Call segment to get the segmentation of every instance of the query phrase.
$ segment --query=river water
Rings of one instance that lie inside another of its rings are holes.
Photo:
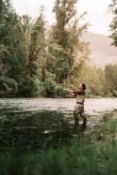
[[[25,117],[32,115],[33,118],[34,114],[39,112],[40,111],[56,111],[63,112],[66,118],[71,118],[71,123],[73,123],[73,112],[75,103],[75,99],[71,98],[57,98],[59,99],[51,98],[19,98],[15,99],[0,99],[0,111],[2,111],[3,112],[3,116],[2,113],[0,116],[2,119],[4,114],[7,118],[7,111],[11,111],[15,117],[19,115],[18,111],[19,113],[20,111],[20,115],[24,115],[25,112]],[[97,125],[97,124],[102,118],[103,114],[108,113],[112,111],[117,109],[117,98],[101,98],[93,99],[89,98],[91,99],[86,99],[85,104],[85,114],[89,117],[88,121],[88,125],[93,126]]]
[[[65,141],[71,137],[72,133],[74,133],[73,129],[74,127],[73,112],[75,103],[75,99],[71,99],[67,98],[66,99],[36,98],[20,98],[14,99],[0,99],[0,145],[4,146],[13,147],[22,146],[20,147],[29,146],[36,148],[43,147],[49,144],[53,144],[55,145],[61,142]],[[86,133],[98,125],[104,114],[112,111],[117,109],[117,98],[100,98],[96,99],[86,99],[85,104],[85,113],[87,117],[87,124]],[[82,120],[79,122],[82,123]]]
[[[58,98],[60,99],[50,98],[22,98],[16,99],[12,98],[14,99],[0,99],[0,109],[6,110],[4,109],[11,109],[15,111],[15,110],[28,111],[48,110],[52,110],[61,111],[66,113],[70,113],[73,111],[75,103],[75,99],[71,99],[67,98],[66,99]],[[114,111],[112,110],[117,109],[117,98],[101,98],[93,99],[89,98],[91,99],[86,99],[85,104],[85,113],[89,115],[97,115],[100,113],[104,113],[110,111]]]

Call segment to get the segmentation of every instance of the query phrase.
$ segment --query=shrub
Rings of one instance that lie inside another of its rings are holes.
[[[47,97],[54,97],[55,95],[55,82],[54,81],[50,79],[46,79],[42,84],[43,88],[42,93],[43,94]]]
[[[0,96],[9,96],[13,94],[14,96],[18,91],[18,85],[16,81],[14,79],[6,77],[0,77]]]
[[[59,86],[61,85],[55,87],[55,93],[57,97],[66,97],[66,96],[63,86]]]
[[[39,91],[39,83],[38,79],[33,78],[35,77],[30,77],[28,80],[20,85],[19,94],[19,96],[30,97],[34,97],[38,95]]]

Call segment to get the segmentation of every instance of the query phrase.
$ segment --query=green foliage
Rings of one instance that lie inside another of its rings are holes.
[[[11,6],[10,1],[2,1],[0,5],[1,11],[0,32],[0,36],[1,40],[0,41],[0,62],[1,66],[0,67],[0,74],[4,79],[12,81],[11,85],[12,84],[17,84],[17,90],[14,89],[16,88],[10,88],[15,90],[10,93],[14,93],[13,96],[17,95],[16,91],[19,90],[19,83],[21,82],[24,70],[25,64],[24,51],[23,53],[22,43],[23,39],[22,32],[20,27],[19,18],[17,14],[14,11]],[[9,82],[5,83],[7,88],[7,85],[9,88]],[[6,87],[5,89],[5,95],[6,93]],[[8,94],[9,95],[10,91]],[[16,83],[13,83],[14,82]],[[4,92],[3,93],[4,95]]]
[[[48,49],[49,55],[48,60],[49,58],[49,64],[51,61],[54,73],[56,76],[56,82],[59,84],[63,83],[70,75],[70,73],[73,68],[73,66],[76,58],[80,63],[81,57],[82,56],[78,57],[77,56],[79,52],[80,54],[82,49],[82,53],[87,49],[87,47],[85,43],[81,41],[80,37],[81,37],[83,31],[87,28],[87,24],[85,24],[81,26],[79,23],[80,19],[85,15],[83,14],[77,18],[77,15],[75,7],[77,0],[70,1],[66,0],[61,0],[63,1],[57,0],[55,2],[54,11],[56,18],[56,24],[52,27],[51,34],[49,40],[49,45]],[[86,56],[82,57],[83,60],[87,58],[86,54],[82,54]],[[54,64],[53,62],[54,59]]]
[[[113,19],[110,25],[111,33],[112,31],[111,38],[113,39],[113,43],[111,43],[115,46],[117,46],[117,0],[112,0],[112,4],[110,6],[110,11],[112,12],[113,18]]]
[[[35,21],[26,15],[19,17],[16,13],[13,8],[10,0],[1,0],[0,3],[0,75],[1,87],[0,96],[19,96],[31,97],[41,95],[39,96],[54,97],[66,97],[63,88],[64,83],[69,87],[73,88],[78,88],[78,84],[81,82],[85,82],[87,86],[87,93],[88,97],[97,96],[117,96],[117,76],[116,71],[117,67],[116,65],[112,66],[110,65],[106,66],[104,71],[95,67],[89,65],[88,60],[90,52],[86,43],[82,39],[82,35],[86,28],[87,29],[88,24],[81,25],[80,20],[81,22],[82,18],[86,13],[80,14],[82,15],[77,15],[76,6],[77,0],[56,0],[55,2],[53,11],[55,15],[56,20],[54,25],[49,28],[45,28],[45,23],[42,10],[41,9],[40,14]],[[117,43],[117,31],[116,29],[117,25],[117,21],[116,17],[117,13],[116,4],[116,0],[112,0],[111,9],[114,16],[111,26],[113,42],[116,47]]]
[[[44,81],[45,77],[45,73],[44,69],[45,63],[45,46],[46,48],[45,39],[45,31],[44,27],[45,23],[44,22],[43,16],[41,13],[40,15],[32,26],[31,27],[30,20],[28,17],[24,17],[23,20],[22,27],[24,27],[25,28],[24,33],[25,41],[25,45],[27,49],[27,52],[25,52],[26,60],[26,64],[23,76],[23,82],[22,84],[20,93],[23,92],[23,95],[27,97],[34,96],[38,95],[40,87],[39,88],[39,83],[35,83],[37,82]],[[30,30],[28,31],[28,27],[30,27]],[[29,32],[27,34],[26,30],[27,31]],[[28,47],[27,45],[28,43]],[[35,80],[36,78],[36,82]]]
[[[19,17],[12,8],[11,4],[9,0],[3,0],[0,4],[0,37],[1,38],[0,43],[0,76],[4,77],[4,79],[7,77],[12,80],[16,81],[18,87],[17,90],[18,90],[17,95],[19,96],[23,94],[23,95],[27,97],[30,96],[34,96],[38,94],[39,88],[36,82],[41,80],[42,78],[41,72],[44,67],[45,49],[45,35],[44,22],[42,12],[40,15],[36,20],[36,21],[32,23],[31,18],[27,16]],[[14,92],[14,96],[16,96],[15,90]],[[26,93],[21,93],[24,92]]]
[[[106,78],[105,84],[105,88],[106,94],[110,95],[111,96],[117,96],[117,65],[107,65],[105,68],[105,80]]]
[[[28,56],[28,61],[25,72],[25,78],[28,78],[28,76],[33,76],[37,75],[37,70],[39,66],[39,64],[42,64],[42,59],[44,59],[45,51],[45,32],[44,34],[45,30],[44,27],[45,23],[44,22],[43,16],[41,13],[40,15],[37,19],[35,23],[33,24],[30,36],[30,43],[28,53],[29,51]]]
[[[17,82],[13,79],[11,79],[7,77],[0,77],[0,94],[1,98],[3,96],[14,96],[14,93],[16,95],[18,91],[18,86]]]
[[[2,14],[2,18],[5,20],[1,21],[4,23],[0,25],[3,25],[4,27],[0,30],[0,34],[1,38],[0,44],[4,49],[1,54],[2,54],[1,56],[2,60],[1,61],[3,65],[7,65],[8,69],[6,72],[6,76],[10,76],[9,77],[14,79],[19,82],[23,71],[24,69],[25,62],[22,48],[21,44],[22,40],[22,34],[20,29],[18,16],[12,11],[12,8],[10,11],[11,6],[9,4],[9,8],[6,12]],[[4,3],[4,5],[3,8],[5,5]],[[5,51],[6,49],[6,53]],[[7,16],[6,14],[7,13]]]
[[[39,80],[33,77],[29,77],[27,81],[23,82],[19,85],[19,89],[20,87],[19,92],[20,96],[25,97],[36,97],[39,93],[39,86],[40,86],[39,82],[40,84]]]
[[[60,85],[57,85],[55,88],[55,95],[59,97],[66,97],[65,90],[64,92],[64,87]]]
[[[43,88],[44,92],[42,93],[44,93],[46,97],[54,97],[55,95],[55,82],[53,80],[49,79],[48,79],[44,81],[43,84],[44,90]]]
[[[40,92],[43,96],[48,97],[66,97],[66,95],[64,89],[63,84],[56,84],[55,81],[54,81],[50,78],[46,79],[42,84],[41,82],[41,91]]]
[[[117,132],[117,120],[115,119],[108,119],[108,121],[104,122],[101,126],[101,127],[100,131],[107,134],[112,133],[116,132],[115,133]]]
[[[56,79],[55,77],[55,79],[57,83],[63,83],[63,80],[67,77],[69,65],[68,64],[68,58],[67,51],[65,51],[63,47],[58,44],[54,43],[50,44],[48,52],[49,52],[48,57],[46,62],[47,70],[52,73],[55,74]]]

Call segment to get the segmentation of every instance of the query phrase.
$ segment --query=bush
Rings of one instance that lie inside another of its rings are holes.
[[[113,65],[109,64],[111,65],[107,65],[105,68],[105,92],[108,96],[112,96],[117,97],[117,64]]]
[[[39,83],[38,79],[33,78],[35,77],[30,77],[28,80],[20,85],[19,94],[19,96],[28,97],[34,97],[38,95],[39,93]]]
[[[18,91],[18,85],[16,81],[14,79],[6,77],[0,77],[0,96],[7,96],[16,95]]]
[[[42,89],[40,93],[42,96],[51,97],[65,97],[66,96],[63,86],[59,85],[58,85],[52,80],[49,79],[47,80],[43,83],[42,84]]]
[[[55,89],[55,95],[58,97],[66,97],[66,95],[63,87],[61,86],[56,86]]]
[[[42,93],[43,94],[47,97],[54,97],[55,95],[55,82],[54,81],[50,79],[46,79],[42,84],[43,88]]]

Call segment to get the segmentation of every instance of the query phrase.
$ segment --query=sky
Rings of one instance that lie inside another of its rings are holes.
[[[80,14],[85,11],[87,11],[87,13],[85,17],[83,22],[89,22],[90,24],[89,31],[100,34],[107,35],[109,34],[109,27],[108,27],[112,20],[112,18],[111,14],[108,9],[109,4],[113,1],[111,0],[79,0],[79,2],[76,6],[78,13]],[[48,24],[52,24],[54,21],[54,16],[52,12],[52,10],[55,0],[11,0],[12,3],[14,8],[16,9],[16,12],[20,15],[27,14],[31,16],[33,17],[31,18],[36,18],[39,14],[40,8],[42,4],[44,7],[44,14],[45,18],[48,23]]]

